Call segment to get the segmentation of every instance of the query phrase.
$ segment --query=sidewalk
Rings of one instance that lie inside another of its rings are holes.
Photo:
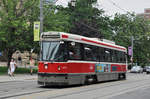
[[[29,75],[31,74],[15,74],[15,76],[13,77],[11,77],[7,75],[1,75],[0,78],[0,83],[12,81],[22,81],[33,80],[37,80],[37,74]]]

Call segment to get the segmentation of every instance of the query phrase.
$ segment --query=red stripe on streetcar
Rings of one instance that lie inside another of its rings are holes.
[[[68,38],[68,35],[66,35],[62,34],[62,38]]]
[[[119,49],[123,50],[127,50],[124,48],[117,47],[115,46],[106,44],[94,41],[83,38],[81,40],[92,43],[96,43],[97,44],[106,46]]]

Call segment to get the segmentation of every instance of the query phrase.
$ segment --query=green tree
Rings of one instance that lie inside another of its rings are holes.
[[[114,18],[111,22],[112,29],[114,33],[113,37],[115,42],[120,45],[125,46],[127,49],[129,45],[130,47],[131,45],[131,36],[135,37],[134,38],[134,62],[137,62],[139,64],[144,63],[149,59],[145,56],[147,56],[149,52],[150,53],[149,47],[148,46],[149,42],[146,37],[150,35],[150,30],[149,23],[146,19],[145,21],[144,19],[134,15],[135,14],[126,13],[128,14],[121,14],[123,15],[117,14],[116,14]]]
[[[69,32],[70,28],[70,24],[69,20],[70,16],[67,12],[66,14],[65,8],[61,6],[57,6],[49,4],[45,4],[47,5],[44,5],[44,23],[43,21],[44,30],[45,32],[50,31],[56,31],[65,32]]]
[[[1,50],[3,50],[7,57],[8,62],[8,66],[13,53],[17,50],[23,51],[24,50],[30,50],[34,44],[33,39],[33,21],[37,20],[37,15],[39,15],[38,10],[39,0],[1,0],[0,3],[1,10],[0,11],[0,36]]]
[[[91,37],[96,37],[101,38],[105,36],[105,37],[109,37],[105,35],[107,35],[108,34],[113,32],[108,32],[109,30],[109,19],[110,21],[109,17],[105,16],[104,15],[104,11],[102,9],[100,10],[97,8],[95,6],[97,2],[97,0],[76,0],[76,2],[75,6],[72,6],[71,3],[68,4],[69,6],[67,10],[69,14],[70,13],[71,17],[70,15],[70,21],[72,25],[70,31],[72,33],[86,36]]]

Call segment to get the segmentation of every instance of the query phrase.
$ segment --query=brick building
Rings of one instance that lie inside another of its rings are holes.
[[[150,20],[150,8],[146,8],[145,10],[144,8],[144,13],[137,14],[137,16],[144,17],[142,18]]]

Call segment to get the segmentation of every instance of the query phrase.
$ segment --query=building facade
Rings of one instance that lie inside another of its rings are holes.
[[[150,8],[145,8],[144,11],[144,13],[137,14],[137,16],[143,17],[145,19],[150,20]]]

